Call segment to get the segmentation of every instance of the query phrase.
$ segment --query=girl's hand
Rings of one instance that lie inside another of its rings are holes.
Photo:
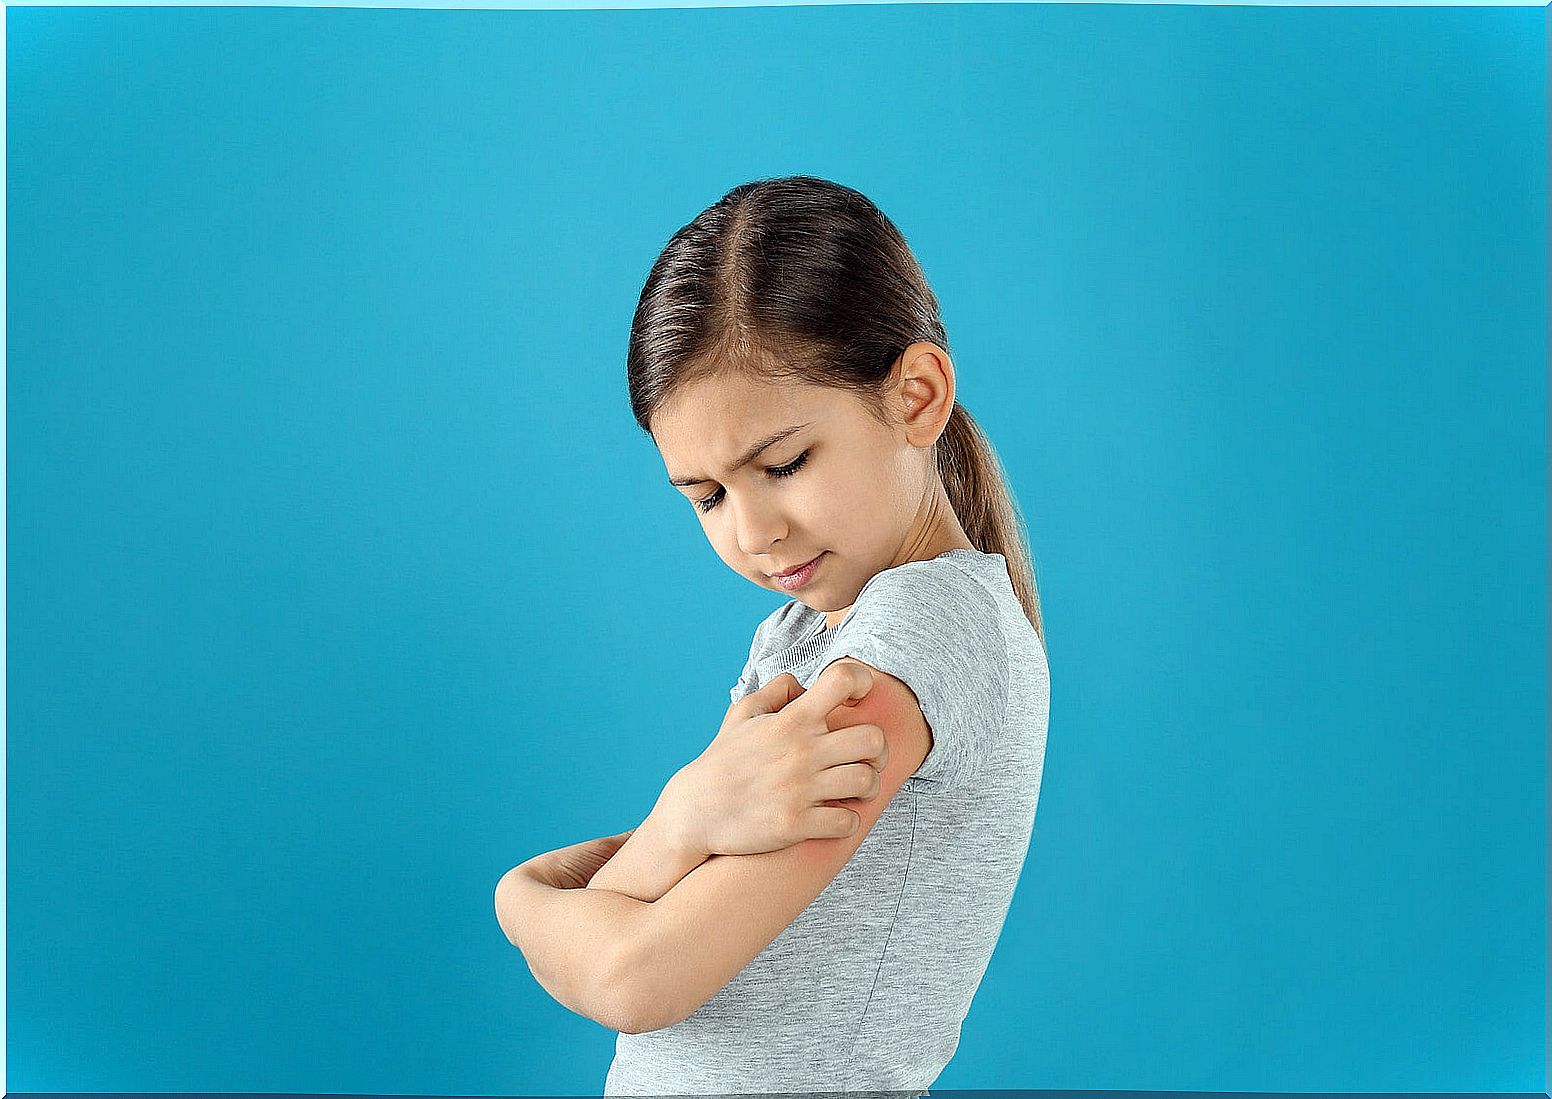
[[[849,799],[869,801],[880,791],[879,775],[888,759],[883,729],[873,724],[848,724],[846,711],[867,695],[873,678],[856,664],[829,666],[806,692],[791,674],[784,673],[730,707],[719,732],[705,751],[671,778],[657,806],[673,821],[678,838],[693,852],[704,855],[749,854],[782,849],[811,838],[837,838],[853,835],[861,820],[844,802]]]
[[[562,889],[585,888],[597,872],[624,844],[635,828],[620,834],[586,841],[539,855],[522,864],[520,869],[531,877],[552,887]]]

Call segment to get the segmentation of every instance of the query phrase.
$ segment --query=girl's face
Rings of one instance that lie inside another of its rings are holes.
[[[929,344],[915,344],[903,357],[909,369],[897,372],[890,407],[898,423],[887,427],[878,423],[851,392],[793,382],[770,384],[739,375],[705,378],[682,389],[653,416],[652,432],[670,478],[693,509],[713,548],[729,567],[758,586],[790,595],[817,610],[832,612],[830,626],[846,614],[865,582],[882,569],[970,544],[949,506],[930,449],[942,431],[952,407],[952,374],[945,353]],[[809,578],[795,589],[783,585],[775,575],[819,558]],[[919,348],[927,348],[928,369],[920,372]]]

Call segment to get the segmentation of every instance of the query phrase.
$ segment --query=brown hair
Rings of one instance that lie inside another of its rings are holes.
[[[883,423],[882,394],[896,360],[910,344],[924,340],[950,351],[936,298],[900,231],[870,200],[852,188],[809,175],[751,181],[736,187],[673,234],[649,272],[633,318],[627,355],[628,389],[634,418],[649,435],[651,414],[680,387],[707,375],[743,371],[771,381],[785,379],[849,390]],[[996,453],[970,413],[957,400],[934,450],[947,497],[972,544],[982,552],[1002,554],[1024,613],[1045,643],[1036,583],[1020,513]]]

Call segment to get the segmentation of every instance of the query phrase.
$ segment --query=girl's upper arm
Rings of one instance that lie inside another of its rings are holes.
[[[847,656],[831,662],[820,675],[861,674],[857,669],[869,668],[874,686],[858,705],[833,709],[828,719],[832,729],[868,723],[882,728],[889,751],[878,794],[870,802],[852,798],[832,802],[855,810],[861,819],[857,831],[849,837],[810,839],[781,850],[747,855],[717,855],[706,860],[653,904],[636,942],[627,945],[617,993],[635,1021],[634,1031],[656,1030],[683,1020],[708,1000],[774,940],[826,888],[861,845],[889,801],[922,763],[931,746],[930,731],[915,695],[903,681]]]

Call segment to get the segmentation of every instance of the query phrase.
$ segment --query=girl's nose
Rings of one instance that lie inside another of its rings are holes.
[[[737,522],[737,540],[742,552],[752,557],[765,555],[773,543],[781,537],[784,527],[779,517],[769,510],[749,505],[745,505],[738,510]]]

